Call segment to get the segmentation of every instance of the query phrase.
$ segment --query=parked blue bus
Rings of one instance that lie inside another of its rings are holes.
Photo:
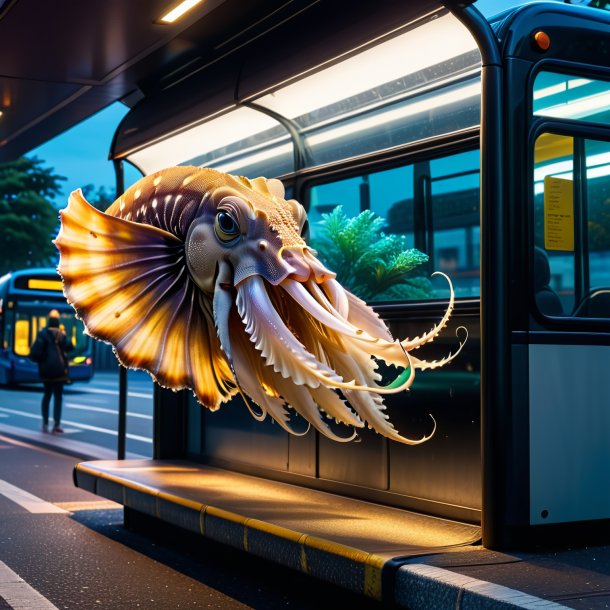
[[[76,318],[74,311],[68,304],[63,294],[61,279],[54,268],[33,268],[9,273],[0,278],[0,339],[2,347],[0,351],[0,384],[14,385],[39,381],[37,365],[28,358],[31,346],[39,330],[46,325],[48,313],[52,309],[57,309],[60,313],[60,322],[75,348],[69,355],[69,378],[74,381],[88,381],[93,375],[92,340],[86,333],[82,322]]]

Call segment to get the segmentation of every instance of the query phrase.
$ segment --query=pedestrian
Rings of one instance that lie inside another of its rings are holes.
[[[47,326],[39,331],[36,339],[30,350],[30,358],[38,363],[40,377],[44,384],[44,391],[41,406],[43,423],[42,428],[44,433],[49,433],[49,409],[52,395],[54,399],[53,417],[54,421],[53,433],[61,433],[65,431],[60,427],[64,384],[69,381],[68,374],[68,362],[66,354],[74,349],[73,345],[68,339],[64,330],[60,326],[60,316],[58,311],[54,309],[49,312]]]

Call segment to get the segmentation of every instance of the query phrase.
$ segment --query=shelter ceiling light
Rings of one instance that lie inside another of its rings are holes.
[[[161,23],[168,24],[173,23],[181,17],[187,12],[203,1],[204,0],[183,0],[181,3],[171,9],[162,16],[159,20]]]
[[[403,78],[418,71],[452,60],[461,55],[477,49],[477,45],[469,31],[457,21],[453,15],[446,15],[349,57],[340,62],[298,80],[256,100],[258,104],[290,118],[295,118],[372,89],[386,83]]]

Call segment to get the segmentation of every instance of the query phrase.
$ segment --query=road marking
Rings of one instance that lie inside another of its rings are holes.
[[[97,501],[86,501],[58,502],[55,505],[70,512],[75,512],[87,510],[123,509],[123,505],[114,502],[109,500],[101,500]]]
[[[62,423],[77,427],[84,430],[89,430],[98,432],[114,436],[118,436],[118,431],[99,427],[72,421],[66,420],[62,420]],[[127,433],[126,438],[146,443],[152,444],[152,439],[150,438],[138,435]]]
[[[58,610],[58,608],[49,601],[14,572],[4,563],[0,561],[0,600],[3,598],[12,610]]]
[[[118,410],[115,410],[101,407],[97,407],[85,405],[74,403],[66,402],[65,406],[72,409],[98,412],[111,414],[118,415]],[[138,413],[134,413],[127,411],[126,416],[131,417],[151,420],[154,418],[150,415]]]
[[[79,388],[74,390],[80,392],[114,395],[118,396],[119,392],[115,390],[107,390],[99,388]],[[128,392],[127,395],[130,397],[137,397],[142,398],[153,399],[153,393]]]
[[[88,430],[110,435],[114,436],[118,436],[118,431],[67,420],[62,420],[62,423],[84,430]],[[2,407],[0,407],[0,412],[4,412],[23,417],[40,420],[41,419],[40,415],[36,415]],[[138,435],[127,433],[126,438],[150,444],[152,444],[152,439],[150,438]]]
[[[67,513],[67,511],[51,503],[45,501],[20,488],[13,485],[4,480],[0,480],[0,493],[10,500],[16,503],[32,513],[44,514],[53,513]]]
[[[430,565],[414,563],[400,566],[397,576],[397,585],[395,593],[395,601],[406,606],[420,599],[422,594],[429,596],[437,593],[441,595],[444,602],[450,599],[449,591],[453,590],[459,601],[463,598],[465,593],[469,595],[469,606],[476,607],[483,601],[486,608],[490,602],[497,602],[498,607],[511,607],[532,610],[569,610],[566,606],[521,591],[474,578],[466,575]],[[462,607],[460,602],[457,606]]]

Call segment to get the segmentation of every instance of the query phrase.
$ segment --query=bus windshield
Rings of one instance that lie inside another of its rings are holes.
[[[49,308],[37,307],[20,308],[15,311],[13,346],[14,353],[19,356],[27,357],[30,351],[30,347],[36,337],[38,331],[46,326]],[[60,311],[60,327],[64,329],[68,338],[74,346],[74,350],[70,354],[70,359],[74,361],[84,357],[89,348],[90,338],[85,334],[83,323],[75,317],[74,312]]]

